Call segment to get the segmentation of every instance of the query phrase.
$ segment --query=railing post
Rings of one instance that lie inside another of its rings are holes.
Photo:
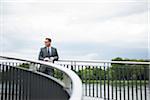
[[[30,63],[29,66],[29,70],[34,71],[38,70],[37,69],[34,63]]]

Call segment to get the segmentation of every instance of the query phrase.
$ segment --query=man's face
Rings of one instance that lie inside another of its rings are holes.
[[[44,42],[46,47],[50,47],[51,46],[51,42],[49,40],[45,40]]]

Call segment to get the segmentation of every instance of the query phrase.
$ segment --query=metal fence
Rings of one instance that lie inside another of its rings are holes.
[[[131,62],[111,61],[88,61],[70,60],[61,60],[57,62],[56,63],[61,65],[72,70],[78,74],[82,80],[83,86],[83,95],[86,96],[101,98],[103,98],[106,100],[149,100],[150,96],[150,89],[148,85],[149,83],[149,78],[150,66],[149,68],[150,63],[148,62]]]
[[[68,69],[51,63],[39,61],[37,60],[31,60],[19,58],[8,57],[0,56],[1,60],[0,58],[0,96],[1,100],[78,100],[76,99],[81,100],[82,96],[82,85],[78,76],[72,71]],[[47,75],[36,70],[41,66],[43,66],[44,64],[45,66],[53,69],[54,71],[53,76]],[[61,78],[60,76],[61,74]]]
[[[56,81],[50,80],[50,79],[39,74],[33,73],[31,71],[23,70],[17,67],[20,65],[17,63],[2,63],[1,65],[0,63],[1,81],[1,100],[47,100],[52,99],[56,100],[59,99],[68,100],[69,98],[69,94],[63,90],[63,87],[62,87],[55,82]],[[12,64],[13,66],[13,67],[11,66]],[[58,93],[57,95],[55,94]],[[52,90],[54,91],[51,91]]]

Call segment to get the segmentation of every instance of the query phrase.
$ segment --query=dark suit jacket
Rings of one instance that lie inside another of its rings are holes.
[[[53,47],[51,49],[51,55],[48,54],[47,49],[48,48],[45,47],[41,48],[38,59],[40,60],[44,60],[44,58],[49,57],[47,58],[54,57],[54,61],[53,62],[58,60],[59,58],[57,51],[57,49]],[[45,72],[48,67],[44,65],[40,65],[40,67],[39,71],[44,72]],[[50,69],[49,68],[49,70],[50,70]]]
[[[43,49],[42,47],[39,54],[39,58],[37,59],[42,60],[44,60],[44,58],[49,57],[47,58],[54,57],[54,61],[57,61],[59,58],[57,51],[57,49],[53,47],[51,47],[51,55],[48,55],[47,48],[45,46]]]

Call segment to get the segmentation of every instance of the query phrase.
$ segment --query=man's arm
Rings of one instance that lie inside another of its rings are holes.
[[[55,47],[55,52],[54,61],[58,61],[59,58],[58,53],[56,48]]]
[[[38,59],[40,60],[44,60],[42,49],[41,47]]]

